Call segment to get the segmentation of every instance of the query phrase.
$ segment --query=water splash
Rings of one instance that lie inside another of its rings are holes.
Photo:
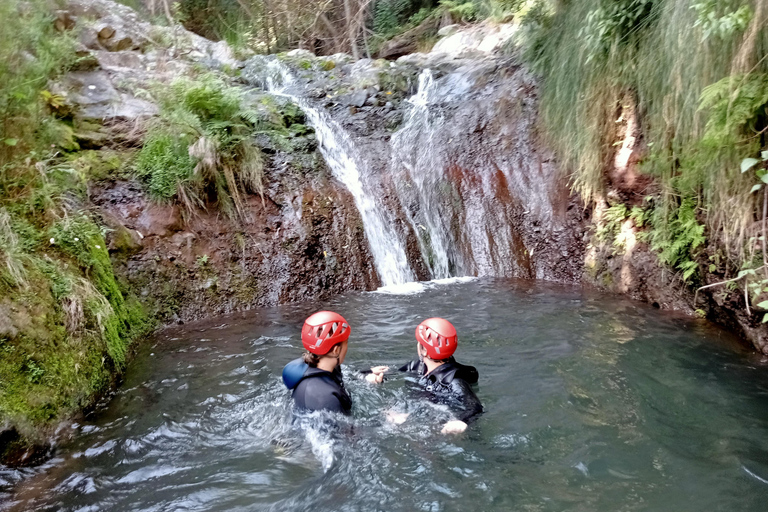
[[[272,60],[266,65],[267,70],[263,82],[267,90],[276,95],[287,97],[303,110],[318,139],[320,150],[334,176],[344,184],[352,195],[362,219],[365,233],[368,240],[377,270],[383,286],[391,286],[413,281],[415,277],[411,269],[402,243],[392,226],[394,220],[377,201],[371,177],[372,173],[365,161],[359,154],[348,132],[327,113],[313,106],[307,99],[297,95],[292,92],[295,81],[288,69],[277,60]]]

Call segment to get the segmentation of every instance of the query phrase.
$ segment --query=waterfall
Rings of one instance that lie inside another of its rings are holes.
[[[333,175],[345,185],[353,197],[362,219],[365,233],[369,243],[379,277],[384,287],[406,283],[415,279],[409,264],[404,247],[393,227],[393,219],[376,200],[376,194],[372,191],[371,171],[357,150],[353,141],[345,129],[325,112],[311,105],[308,100],[291,92],[295,82],[288,69],[277,60],[271,60],[267,65],[267,70],[263,84],[271,93],[289,98],[301,108],[307,117],[309,124],[314,128],[318,141],[320,150]]]
[[[450,277],[452,268],[456,269],[458,256],[455,251],[451,251],[452,244],[448,237],[451,216],[446,214],[440,206],[440,197],[427,191],[437,189],[444,178],[444,167],[438,154],[436,137],[445,121],[441,113],[433,113],[428,105],[436,99],[437,89],[433,74],[428,68],[420,74],[417,93],[408,100],[411,106],[403,125],[391,138],[391,153],[390,172],[397,173],[404,169],[407,174],[406,180],[399,180],[398,194],[403,205],[411,204],[414,208],[403,208],[417,238],[423,259],[429,270],[432,278],[439,279]]]
[[[550,153],[539,142],[534,124],[536,117],[535,78],[516,67],[500,67],[494,60],[466,60],[448,70],[444,66],[420,70],[417,92],[404,102],[403,120],[395,133],[384,133],[382,126],[372,140],[357,140],[336,119],[350,119],[338,109],[327,109],[308,97],[315,77],[300,78],[274,57],[252,58],[252,82],[299,105],[315,130],[321,152],[335,177],[345,185],[355,200],[382,286],[390,288],[414,281],[416,277],[441,280],[465,276],[560,278],[578,272],[578,264],[570,265],[568,247],[578,247],[579,241],[568,237],[566,228],[567,210],[555,212],[552,205],[556,197],[567,205],[568,189],[559,181],[557,167]],[[378,107],[366,110],[368,118],[384,123],[389,110]],[[421,252],[415,261],[413,252],[406,252],[406,240]],[[368,154],[372,144],[384,144]],[[405,220],[405,231],[395,222]],[[418,288],[413,283],[402,288]]]
[[[473,68],[457,70],[436,80],[431,70],[425,69],[420,74],[418,91],[409,99],[410,109],[401,128],[392,136],[389,172],[396,177],[397,192],[403,211],[417,236],[423,259],[433,279],[471,275],[501,276],[520,275],[530,271],[526,266],[528,253],[516,228],[515,215],[528,214],[515,205],[515,199],[530,196],[532,205],[543,203],[540,198],[532,196],[531,190],[535,185],[527,182],[532,164],[528,162],[508,161],[504,151],[495,150],[496,140],[506,144],[520,140],[508,133],[495,140],[484,135],[486,123],[494,118],[480,111],[476,103],[479,94],[474,87]]]

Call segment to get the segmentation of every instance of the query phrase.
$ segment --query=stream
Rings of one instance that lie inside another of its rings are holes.
[[[521,280],[450,279],[406,287],[410,293],[349,293],[323,303],[306,303],[256,310],[164,331],[143,346],[128,369],[125,381],[108,404],[74,427],[70,439],[55,448],[54,457],[39,468],[0,469],[0,510],[55,511],[137,510],[146,511],[258,511],[262,510],[363,511],[533,510],[538,511],[763,511],[768,497],[768,377],[765,360],[739,347],[734,337],[708,323],[665,313],[646,305],[576,287]],[[378,388],[357,377],[356,372],[375,364],[401,365],[415,356],[414,327],[429,315],[449,318],[459,330],[458,361],[478,367],[480,378],[477,393],[486,410],[463,435],[445,436],[438,431],[451,413],[421,398],[405,375],[394,371]],[[353,327],[344,371],[354,402],[353,414],[330,429],[321,417],[294,421],[290,396],[279,378],[283,365],[301,353],[300,328],[305,317],[322,307],[341,312]],[[387,423],[384,412],[391,410],[411,413],[403,425]]]

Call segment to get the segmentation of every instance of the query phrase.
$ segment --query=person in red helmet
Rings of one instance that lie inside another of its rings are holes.
[[[461,364],[455,361],[453,355],[456,351],[458,339],[456,330],[450,322],[441,318],[430,318],[420,323],[415,332],[418,358],[401,367],[400,371],[414,372],[420,376],[419,382],[433,397],[437,402],[449,405],[456,414],[458,419],[447,422],[442,429],[442,433],[454,433],[463,432],[467,427],[467,421],[481,413],[484,408],[470,386],[478,382],[478,372],[474,367]],[[398,423],[404,421],[405,416],[395,414],[392,420]]]
[[[291,362],[283,369],[283,380],[287,388],[292,391],[292,396],[297,409],[310,411],[325,410],[347,414],[351,412],[352,400],[345,388],[340,365],[344,362],[347,351],[347,344],[352,328],[341,315],[328,311],[320,311],[307,318],[303,326],[301,336],[303,345],[306,350],[304,356]]]

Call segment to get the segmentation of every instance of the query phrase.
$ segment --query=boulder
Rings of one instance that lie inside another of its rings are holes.
[[[356,107],[360,107],[364,106],[368,97],[368,94],[366,90],[357,90],[345,96],[342,101],[344,101],[347,105]]]
[[[67,10],[59,10],[55,12],[54,26],[57,31],[62,32],[70,30],[74,28],[77,22],[77,17],[73,15]]]

